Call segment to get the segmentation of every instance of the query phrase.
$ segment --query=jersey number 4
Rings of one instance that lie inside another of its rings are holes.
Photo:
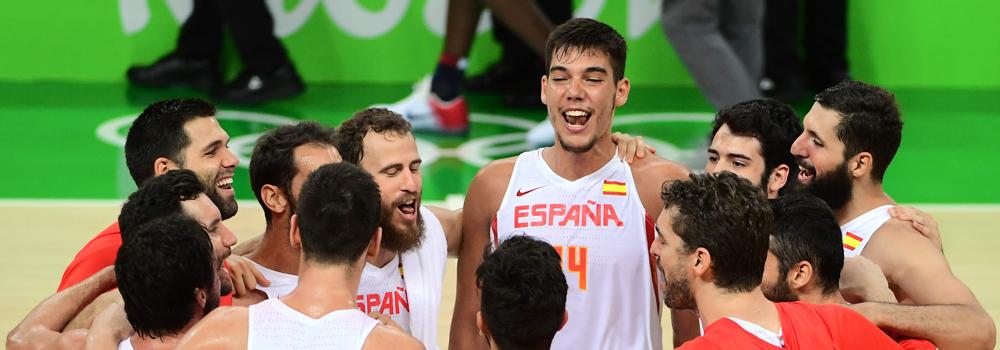
[[[553,246],[560,256],[561,263],[564,269],[569,273],[577,273],[579,284],[578,289],[584,291],[587,289],[587,267],[588,263],[587,258],[587,254],[588,248],[585,246]]]

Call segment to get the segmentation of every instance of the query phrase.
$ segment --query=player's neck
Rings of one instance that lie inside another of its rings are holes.
[[[298,285],[290,294],[280,299],[285,304],[305,315],[314,318],[319,318],[334,311],[356,308],[355,302],[357,289],[360,281],[361,271],[360,264],[354,263],[350,265],[342,264],[321,264],[309,261],[305,261],[300,264]]]
[[[595,172],[605,165],[615,156],[616,147],[610,138],[610,134],[599,138],[591,149],[585,152],[571,152],[563,148],[558,140],[554,146],[543,150],[542,156],[549,168],[560,177],[570,181],[574,181],[591,174]]]
[[[390,262],[397,256],[397,252],[386,249],[379,249],[379,254],[376,258],[367,259],[367,263],[379,268],[386,266]]]
[[[288,221],[283,219],[273,218],[272,222],[268,226],[264,233],[258,248],[245,256],[247,258],[268,269],[287,274],[296,275],[299,269],[299,260],[300,250],[293,247],[289,244],[289,228]]]
[[[134,349],[139,350],[165,350],[174,349],[179,340],[184,336],[186,332],[192,328],[203,316],[199,313],[181,329],[177,334],[155,338],[139,336],[138,334],[133,334],[129,340],[132,344]]]
[[[766,329],[776,332],[780,331],[780,317],[773,303],[764,296],[759,287],[755,288],[750,292],[738,293],[727,292],[713,286],[700,292],[696,292],[695,299],[701,319],[705,327],[725,317],[732,317],[756,324]]]
[[[798,296],[800,301],[811,304],[844,304],[845,302],[838,290],[836,292],[823,294],[821,290],[815,290],[815,291],[800,293]]]
[[[894,201],[884,192],[882,183],[870,181],[856,181],[852,187],[851,199],[841,208],[834,211],[839,225],[843,225],[860,216],[880,206],[894,204]]]

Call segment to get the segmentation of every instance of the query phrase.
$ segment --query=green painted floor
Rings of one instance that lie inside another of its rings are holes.
[[[56,82],[0,82],[0,143],[6,151],[0,157],[0,198],[59,199],[104,199],[123,198],[135,189],[124,165],[121,146],[128,125],[126,117],[138,114],[145,105],[160,99],[200,94],[184,89],[153,90],[127,87],[123,84],[99,84]],[[1000,90],[895,90],[903,110],[905,123],[903,144],[886,176],[886,189],[897,201],[909,203],[1000,203],[1000,186],[996,185],[1000,163],[992,161],[1000,149],[994,136],[1000,129]],[[469,138],[419,135],[422,156],[432,162],[425,169],[424,185],[425,199],[440,200],[451,194],[462,194],[482,162],[515,154],[528,147],[522,143],[525,128],[543,119],[544,110],[515,110],[504,107],[499,96],[490,95],[468,95],[474,120]],[[703,146],[709,127],[710,107],[695,89],[634,86],[628,104],[617,112],[615,129],[652,138],[661,154],[699,168],[704,164]],[[410,86],[340,86],[310,86],[308,92],[299,98],[258,107],[220,106],[222,123],[233,139],[232,146],[247,160],[255,136],[279,123],[308,118],[334,126],[356,111],[374,104],[394,102],[410,94]],[[238,197],[251,200],[246,161],[237,172]],[[800,114],[806,111],[809,101],[795,105]]]

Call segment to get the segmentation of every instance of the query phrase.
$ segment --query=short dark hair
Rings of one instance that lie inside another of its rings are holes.
[[[665,182],[660,195],[667,211],[676,206],[678,214],[673,218],[672,229],[682,239],[684,252],[691,252],[701,246],[711,252],[714,282],[718,287],[735,292],[747,292],[760,285],[768,247],[768,237],[773,228],[773,218],[771,209],[761,189],[752,185],[750,181],[729,172],[724,172],[717,174],[691,174],[688,181]]]
[[[363,156],[363,139],[369,131],[379,134],[390,132],[400,135],[404,135],[412,132],[412,128],[409,122],[402,116],[385,108],[369,108],[353,114],[353,117],[343,122],[337,130],[338,135],[336,147],[345,161],[354,164],[359,164]]]
[[[839,282],[844,260],[841,231],[830,207],[821,199],[813,195],[805,193],[794,193],[777,198],[771,202],[775,220],[775,227],[770,244],[770,250],[778,259],[780,276],[786,276],[791,267],[801,261],[809,262],[815,272],[815,277],[824,294],[835,293],[839,288]]]
[[[264,203],[260,191],[263,186],[269,184],[279,187],[290,200],[294,200],[291,191],[291,182],[299,170],[295,167],[294,152],[295,148],[308,144],[323,146],[336,147],[336,134],[333,129],[315,122],[306,121],[291,125],[286,125],[270,130],[260,137],[257,141],[252,154],[249,167],[250,182],[255,196],[263,209],[266,222],[271,223],[271,212]]]
[[[172,99],[154,103],[148,106],[133,122],[128,132],[124,148],[126,164],[133,179],[137,186],[154,176],[153,162],[158,158],[165,157],[180,165],[184,163],[182,150],[189,145],[190,139],[184,129],[184,125],[191,120],[202,117],[214,117],[216,113],[216,107],[209,102],[199,99]]]
[[[623,37],[613,28],[606,24],[593,19],[583,18],[574,18],[556,27],[550,34],[546,43],[545,60],[546,73],[551,66],[552,56],[566,54],[571,50],[577,50],[581,52],[588,52],[601,53],[608,56],[612,71],[615,84],[624,78],[627,49],[627,44]]]
[[[179,213],[163,217],[156,218],[136,228],[136,237],[124,242],[118,251],[115,271],[128,320],[139,336],[158,337],[178,334],[194,316],[198,304],[194,292],[197,287],[210,294],[217,278],[215,271],[219,262],[213,260],[212,245],[202,226],[190,218]]]
[[[553,338],[562,325],[566,302],[568,286],[560,264],[560,257],[553,247],[547,243],[526,236],[521,235],[508,238],[491,254],[488,249],[481,264],[476,271],[477,284],[481,293],[481,311],[484,322],[500,349],[549,349]]]
[[[364,253],[379,225],[380,213],[380,195],[378,187],[371,175],[354,165],[342,162],[322,166],[312,173],[302,187],[298,201],[298,223],[302,246],[302,253],[306,260],[328,264],[345,264],[353,262]]]
[[[885,89],[859,81],[845,80],[816,95],[815,101],[825,108],[836,111],[841,117],[836,129],[838,139],[845,144],[845,159],[866,151],[872,153],[873,161],[872,179],[881,182],[888,167],[901,144],[903,123],[895,96]]]
[[[797,169],[794,155],[790,151],[792,144],[803,131],[803,125],[792,108],[786,104],[772,99],[756,99],[735,104],[719,111],[714,120],[710,139],[714,138],[720,128],[725,124],[735,136],[754,137],[760,144],[765,166],[761,184],[766,184],[770,173],[777,167],[783,164],[792,169]],[[786,184],[778,193],[784,194],[798,182],[791,169]]]
[[[192,170],[180,169],[169,171],[161,176],[150,179],[141,185],[138,190],[132,193],[122,207],[118,219],[123,241],[129,240],[139,234],[132,230],[155,219],[177,213],[183,213],[181,205],[182,201],[194,199],[205,193],[205,188]]]

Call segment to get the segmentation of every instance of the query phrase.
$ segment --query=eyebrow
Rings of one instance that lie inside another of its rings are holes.
[[[814,131],[810,129],[807,129],[806,131],[810,136],[815,138],[822,142],[823,142],[823,139]]]
[[[726,156],[730,158],[734,158],[743,159],[748,161],[752,160],[750,157],[742,154],[736,153],[730,153]]]
[[[584,71],[584,73],[594,73],[594,72],[603,74],[607,75],[608,73],[606,69],[602,67],[594,66],[590,66],[592,67],[587,67]],[[568,72],[568,69],[562,66],[554,66],[549,69],[549,73],[556,72]]]
[[[402,167],[403,169],[403,164],[401,163],[395,163],[388,165],[380,169],[379,172],[384,172],[390,169],[397,168],[401,169]]]
[[[202,153],[205,153],[214,148],[224,145],[224,141],[223,139],[219,139],[214,141],[206,146],[202,148]]]

